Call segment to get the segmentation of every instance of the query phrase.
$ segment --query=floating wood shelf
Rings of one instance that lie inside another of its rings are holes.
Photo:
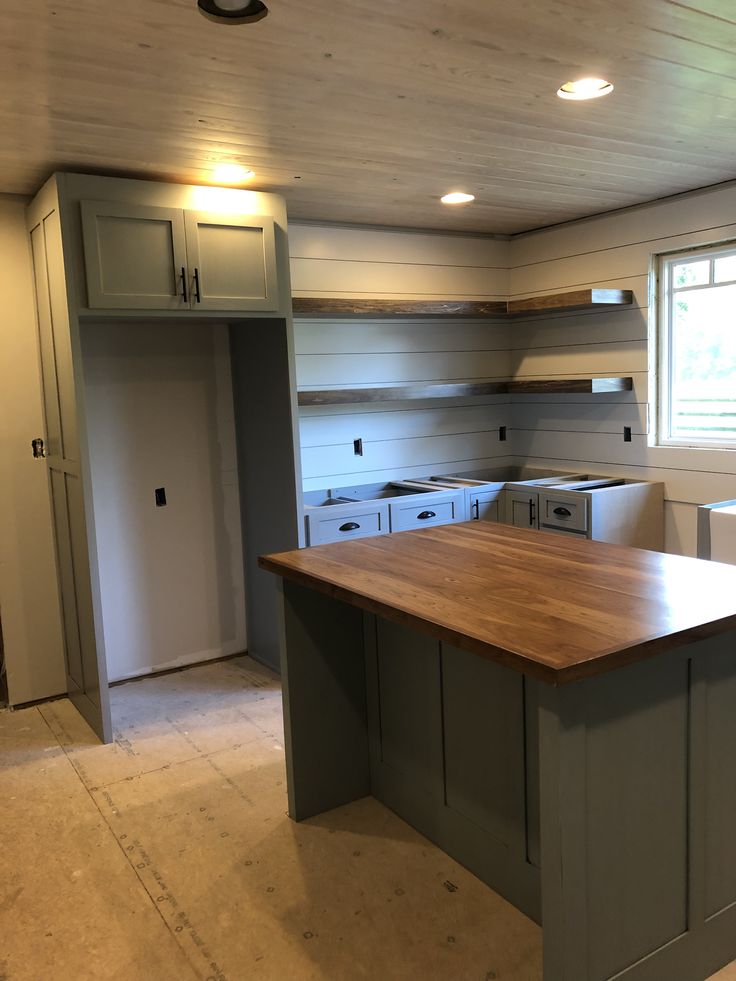
[[[486,318],[493,317],[505,317],[507,312],[507,301],[398,301],[339,298],[294,297],[292,301],[294,314],[302,316],[337,316],[370,315],[384,317],[420,317],[429,316]]]
[[[298,394],[298,402],[300,406],[368,403],[382,401],[396,401],[441,398],[457,398],[475,396],[505,394],[598,394],[633,390],[633,381],[632,377],[608,377],[603,378],[519,380],[497,380],[460,383],[417,384],[392,387],[356,388],[317,390],[301,390]]]
[[[633,302],[633,294],[631,290],[609,289],[586,289],[508,301],[398,301],[340,298],[294,297],[292,301],[294,314],[300,316],[328,317],[366,315],[378,317],[420,317],[505,318],[557,312],[588,310],[629,305]]]

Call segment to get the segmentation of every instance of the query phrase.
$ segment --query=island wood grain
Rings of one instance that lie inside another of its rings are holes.
[[[434,637],[551,684],[560,685],[601,673],[736,628],[736,567],[650,551],[479,522],[431,528],[262,556],[258,564],[264,569],[340,600],[419,630]]]

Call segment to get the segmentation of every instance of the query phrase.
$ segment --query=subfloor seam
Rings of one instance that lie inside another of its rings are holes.
[[[104,823],[128,866],[132,871],[142,889],[165,928],[171,936],[185,958],[191,969],[195,978],[200,979],[200,974],[189,956],[188,952],[180,942],[176,934],[171,928],[163,915],[159,906],[143,880],[135,866],[131,861],[109,821],[90,790],[75,767],[70,755],[61,743],[43,714],[39,711],[41,717],[58,743],[71,767]]]

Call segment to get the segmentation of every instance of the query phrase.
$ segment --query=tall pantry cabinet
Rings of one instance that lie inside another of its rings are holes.
[[[226,322],[229,331],[244,554],[249,653],[271,666],[278,667],[278,649],[275,581],[256,567],[258,554],[302,545],[300,472],[286,216],[283,200],[274,194],[70,174],[52,176],[27,209],[33,261],[46,424],[45,455],[52,506],[68,687],[71,699],[103,740],[111,738],[90,453],[85,412],[82,329],[93,330],[96,322],[164,324]],[[186,433],[160,451],[186,454]]]

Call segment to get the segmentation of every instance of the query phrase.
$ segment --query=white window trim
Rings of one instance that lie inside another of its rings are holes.
[[[671,362],[672,353],[671,336],[672,299],[671,278],[672,267],[688,261],[708,258],[712,261],[724,256],[736,254],[736,240],[686,250],[661,253],[655,258],[656,279],[655,302],[654,307],[656,314],[656,357],[653,369],[656,398],[656,440],[654,445],[663,448],[678,448],[716,450],[736,450],[736,437],[732,440],[703,436],[685,436],[675,437],[670,434]],[[716,285],[721,286],[736,285],[736,278]],[[699,287],[687,287],[693,289],[709,288],[714,284],[710,283]]]

